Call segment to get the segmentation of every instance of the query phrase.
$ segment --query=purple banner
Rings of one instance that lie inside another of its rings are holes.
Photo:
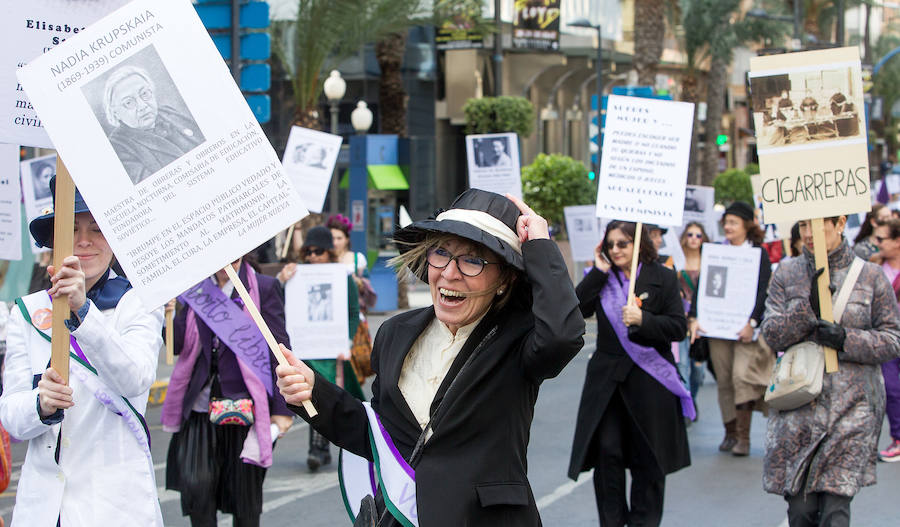
[[[263,335],[250,316],[233,301],[210,279],[206,279],[179,296],[179,301],[190,306],[201,319],[238,358],[253,371],[265,387],[268,394],[273,395],[273,389],[269,347]]]

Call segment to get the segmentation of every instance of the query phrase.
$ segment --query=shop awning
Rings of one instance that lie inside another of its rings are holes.
[[[378,190],[409,190],[409,185],[407,179],[399,165],[367,165],[369,187]],[[340,187],[345,189],[349,187],[349,170],[345,170],[340,181]]]

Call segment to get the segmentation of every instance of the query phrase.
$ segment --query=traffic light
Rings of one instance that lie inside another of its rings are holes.
[[[719,134],[716,139],[716,143],[718,146],[722,146],[728,143],[728,136],[724,134]]]

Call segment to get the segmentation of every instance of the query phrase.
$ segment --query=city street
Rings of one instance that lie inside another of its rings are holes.
[[[754,417],[750,458],[738,458],[716,451],[722,432],[716,399],[716,386],[708,375],[699,397],[700,419],[688,429],[693,465],[667,478],[666,499],[663,525],[675,527],[731,526],[742,527],[787,527],[784,500],[760,490],[765,420],[760,414]],[[583,474],[576,483],[566,477],[576,412],[587,362],[594,349],[596,321],[587,320],[586,346],[560,376],[544,384],[536,408],[529,452],[529,476],[545,526],[597,526],[591,474]],[[265,502],[261,525],[266,526],[304,525],[309,527],[350,525],[341,499],[336,471],[336,462],[315,474],[309,473],[305,464],[308,426],[298,418],[289,433],[279,441],[274,453],[275,463],[268,473],[264,488]],[[880,464],[878,468],[879,485],[862,490],[852,504],[853,524],[871,527],[897,526],[897,513],[891,504],[900,485],[900,464]],[[152,432],[154,462],[164,518],[167,526],[186,527],[191,524],[181,514],[178,493],[164,490],[165,455],[170,435],[162,431],[159,424],[160,406],[152,406],[147,416]],[[0,514],[8,522],[11,515],[16,485],[25,450],[23,443],[13,444],[14,471],[9,489],[0,496]],[[231,517],[220,514],[219,526],[231,526]],[[385,317],[374,315],[370,318],[374,329]],[[886,423],[879,446],[886,444]],[[162,363],[161,376],[171,370]]]

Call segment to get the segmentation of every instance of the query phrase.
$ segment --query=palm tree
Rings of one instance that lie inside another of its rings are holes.
[[[638,76],[638,84],[643,86],[654,85],[658,66],[663,50],[666,27],[665,20],[665,13],[667,4],[671,4],[672,0],[634,0],[634,51],[633,64]]]

